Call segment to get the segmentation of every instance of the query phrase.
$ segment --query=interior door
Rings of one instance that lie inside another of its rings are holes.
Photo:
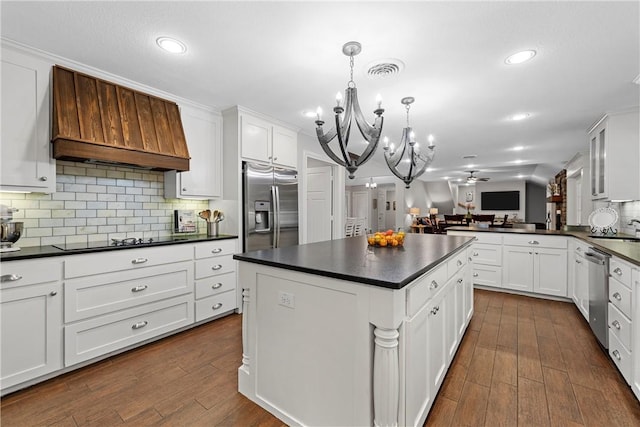
[[[364,218],[365,229],[370,229],[369,216],[369,191],[356,191],[352,193],[352,203],[353,207],[352,211],[354,217]]]
[[[332,209],[332,189],[331,166],[323,166],[319,167],[307,168],[307,192],[306,196],[307,234],[307,243],[330,240],[332,237],[332,226],[333,222]]]

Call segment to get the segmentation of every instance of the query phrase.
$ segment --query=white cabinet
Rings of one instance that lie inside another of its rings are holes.
[[[550,295],[567,297],[567,240],[563,237],[540,236],[534,235],[509,235],[504,237],[503,256],[503,271],[502,286],[505,288]]]
[[[633,295],[634,280],[638,280],[636,268],[617,257],[611,257],[610,262],[610,270],[608,316],[609,331],[608,335],[609,343],[609,354],[628,384],[633,385],[633,358],[634,353],[632,335],[634,331],[632,323],[634,318],[633,307],[634,300]]]
[[[570,252],[571,258],[569,262],[570,280],[570,294],[575,304],[587,321],[589,320],[589,290],[588,281],[589,269],[588,262],[582,255],[588,250],[588,245],[580,242],[574,239],[572,243],[573,250]]]
[[[56,164],[50,153],[50,92],[49,88],[51,67],[51,63],[8,47],[3,44],[0,74],[2,91],[0,150],[0,191],[56,192]]]
[[[198,322],[203,320],[216,318],[229,313],[238,307],[236,288],[236,262],[232,257],[233,253],[237,251],[238,239],[231,239],[212,242],[201,243],[196,246],[195,289],[195,321]]]
[[[639,131],[639,119],[638,108],[628,111],[605,115],[589,132],[589,141],[591,169],[590,186],[593,200],[640,200],[640,169],[636,166],[640,156]]]
[[[632,308],[632,319],[635,319],[635,323],[632,327],[631,350],[636,357],[632,359],[632,365],[631,384],[633,391],[638,399],[640,399],[640,358],[636,355],[640,355],[640,268],[636,267],[632,270],[632,295],[633,299]]]
[[[500,233],[482,232],[475,233],[458,231],[447,231],[447,235],[456,235],[468,237],[475,237],[476,239],[471,248],[470,253],[471,261],[473,265],[472,278],[473,283],[484,286],[495,287],[502,287],[502,258],[503,254],[502,247],[502,241],[503,237]]]
[[[297,133],[293,130],[274,123],[266,118],[262,118],[245,110],[238,109],[239,120],[238,141],[242,158],[248,160],[252,160],[276,165],[294,169],[297,169]]]
[[[222,158],[222,128],[223,124],[221,115],[205,110],[185,105],[181,105],[180,109],[181,117],[190,156],[190,170],[187,172],[165,171],[165,198],[182,198],[205,199],[217,198],[222,196],[223,165]]]
[[[62,368],[62,261],[39,261],[29,260],[25,261],[14,261],[3,263],[0,293],[0,349],[1,353],[0,378],[3,393],[9,388],[18,384],[29,381]]]

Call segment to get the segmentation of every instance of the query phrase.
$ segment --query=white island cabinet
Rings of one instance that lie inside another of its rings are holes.
[[[368,248],[364,236],[236,255],[239,262],[239,280],[243,294],[243,362],[239,370],[239,391],[289,425],[376,425],[380,426],[423,425],[472,314],[472,288],[467,249],[472,240],[464,237],[407,235],[404,248]]]

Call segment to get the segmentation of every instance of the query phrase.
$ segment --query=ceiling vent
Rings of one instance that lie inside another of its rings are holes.
[[[367,75],[372,78],[384,78],[394,76],[401,72],[404,68],[404,63],[397,59],[386,58],[388,59],[379,60],[372,63],[368,65]]]

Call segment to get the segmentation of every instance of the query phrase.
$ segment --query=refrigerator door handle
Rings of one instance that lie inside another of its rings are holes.
[[[273,204],[273,248],[277,248],[279,243],[279,195],[277,186],[273,185],[271,189]]]

